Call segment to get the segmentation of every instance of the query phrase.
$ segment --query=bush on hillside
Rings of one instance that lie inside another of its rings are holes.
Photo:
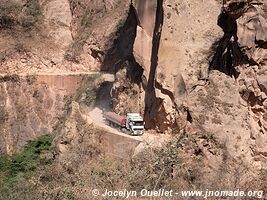
[[[20,153],[16,153],[10,156],[6,155],[0,157],[0,179],[2,178],[1,177],[7,180],[8,181],[15,178],[19,175],[25,175],[26,177],[32,173],[38,166],[44,163],[45,164],[49,163],[49,160],[44,160],[42,156],[42,155],[51,150],[52,143],[54,136],[53,134],[47,134],[41,136],[34,140],[32,140],[28,142]]]

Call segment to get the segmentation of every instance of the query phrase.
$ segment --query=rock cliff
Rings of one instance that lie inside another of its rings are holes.
[[[0,43],[3,48],[1,52],[1,67],[0,71],[3,75],[1,86],[3,92],[1,122],[9,125],[5,129],[1,141],[11,141],[11,126],[16,118],[17,109],[11,112],[17,101],[16,96],[23,96],[31,102],[34,91],[44,91],[36,83],[36,89],[29,85],[25,77],[19,79],[22,85],[17,85],[4,77],[9,77],[15,74],[22,76],[26,74],[48,74],[89,73],[93,71],[115,72],[115,80],[111,92],[113,109],[122,115],[128,112],[139,112],[144,115],[146,129],[155,130],[159,133],[174,133],[188,132],[201,141],[202,133],[212,133],[226,145],[228,151],[236,158],[244,157],[249,162],[266,160],[266,104],[267,97],[266,74],[266,36],[266,1],[256,0],[226,0],[222,2],[211,0],[204,1],[156,0],[135,0],[129,1],[109,0],[105,1],[85,0],[55,1],[52,1],[39,1],[29,5],[23,1],[14,1],[10,4],[4,4],[0,9],[19,7],[21,11],[2,12],[0,16]],[[43,131],[43,127],[50,129],[53,120],[58,114],[49,117],[54,111],[47,105],[43,121],[37,129]],[[43,98],[54,99],[55,92],[48,86]],[[14,97],[11,87],[14,91],[25,86],[25,93],[20,90]],[[23,12],[27,9],[36,8],[39,12]],[[32,19],[31,24],[25,24],[25,19]],[[199,148],[207,148],[200,141]],[[26,120],[37,117],[22,117]],[[21,16],[17,19],[13,16]],[[34,135],[32,130],[30,135]]]
[[[0,154],[5,153],[11,153],[19,149],[29,140],[42,134],[51,133],[54,131],[54,126],[60,124],[67,111],[67,107],[65,107],[67,97],[75,94],[77,89],[79,88],[83,77],[79,76],[49,75],[30,76],[7,75],[5,76],[0,76],[0,88],[1,92],[0,101],[0,139],[1,145],[0,150]]]
[[[166,132],[173,133],[181,131],[189,132],[198,137],[204,132],[211,132],[225,144],[229,153],[236,159],[242,158],[255,165],[261,165],[259,161],[266,161],[266,72],[266,1],[225,1],[221,4],[217,1],[196,2],[186,1],[137,1],[132,1],[133,14],[129,17],[136,19],[135,37],[130,55],[134,57],[134,62],[130,60],[122,64],[117,73],[117,78],[113,88],[114,107],[118,112],[133,111],[144,113],[147,129],[154,129],[160,132]],[[129,73],[133,69],[140,72],[139,78],[132,79]],[[203,14],[203,10],[208,11]]]

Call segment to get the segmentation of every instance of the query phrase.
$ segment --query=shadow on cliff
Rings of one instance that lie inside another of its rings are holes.
[[[130,4],[129,12],[127,18],[122,26],[118,30],[116,34],[117,36],[113,43],[112,47],[108,51],[104,59],[103,65],[101,67],[101,71],[103,71],[116,74],[119,70],[125,67],[127,68],[127,76],[132,82],[139,83],[141,82],[141,77],[143,73],[143,69],[135,60],[133,53],[133,49],[136,36],[136,32],[137,26],[139,22],[134,7]]]
[[[237,66],[241,64],[246,64],[247,60],[242,53],[238,45],[237,29],[237,25],[236,18],[232,16],[231,16],[225,12],[223,12],[219,15],[217,23],[222,29],[224,33],[223,37],[218,41],[217,41],[212,45],[211,50],[216,52],[215,53],[213,57],[209,67],[209,71],[214,70],[219,70],[219,71],[224,73],[229,76],[233,76],[237,78],[239,74],[235,68],[235,66]]]
[[[163,0],[157,0],[156,20],[153,35],[152,47],[151,62],[149,77],[147,81],[147,86],[145,92],[145,115],[146,129],[156,128],[157,123],[155,119],[157,112],[161,106],[162,102],[163,103],[162,99],[156,97],[155,86],[155,77],[156,71],[158,64],[158,55],[160,43],[162,27],[164,19],[163,2]]]

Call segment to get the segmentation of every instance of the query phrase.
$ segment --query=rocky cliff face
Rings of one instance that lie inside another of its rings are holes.
[[[229,17],[233,18],[236,25],[236,29],[234,33],[234,41],[228,42],[228,52],[230,47],[232,50],[231,54],[232,60],[232,65],[238,73],[239,92],[242,98],[242,104],[248,107],[249,122],[251,134],[250,137],[253,141],[251,147],[252,154],[254,155],[256,160],[265,160],[267,151],[266,146],[267,142],[266,131],[266,116],[267,112],[266,107],[266,92],[267,48],[266,44],[267,40],[266,1],[250,1],[238,2],[226,1],[224,10]],[[240,55],[242,56],[235,56]]]
[[[240,97],[238,104],[248,109],[247,116],[245,120],[249,127],[249,132],[247,136],[249,142],[244,145],[250,147],[249,151],[256,161],[264,161],[266,158],[266,131],[265,126],[266,122],[265,118],[266,114],[266,108],[264,103],[266,100],[265,80],[267,52],[266,46],[267,36],[266,11],[266,2],[262,1],[224,1],[223,10],[218,19],[218,25],[224,30],[224,35],[220,41],[219,45],[211,63],[211,69],[217,69],[226,74],[235,76],[236,80],[236,87],[239,91]],[[246,130],[240,129],[243,133]]]
[[[0,14],[0,45],[4,48],[0,55],[2,79],[1,86],[2,93],[0,123],[2,123],[2,140],[8,147],[1,150],[10,152],[17,140],[19,131],[32,138],[35,129],[41,132],[51,129],[54,119],[61,115],[63,94],[59,86],[53,89],[52,85],[44,87],[38,83],[34,86],[28,83],[25,74],[44,73],[67,74],[102,70],[116,73],[116,78],[111,93],[114,110],[119,113],[138,112],[144,114],[147,129],[152,129],[162,133],[175,133],[188,132],[195,137],[199,149],[212,157],[214,153],[203,140],[203,134],[212,133],[227,147],[227,151],[236,159],[242,158],[258,166],[266,159],[266,101],[267,97],[266,74],[266,36],[266,1],[247,0],[236,1],[232,0],[220,2],[213,0],[202,1],[158,0],[137,0],[129,1],[109,0],[105,1],[85,0],[77,0],[63,1],[54,0],[50,1],[38,1],[38,4],[29,5],[22,1],[17,1],[20,7],[30,8],[35,5],[40,12],[29,15],[19,13],[20,18],[15,20],[13,12]],[[27,33],[23,23],[24,17],[33,19],[34,26]],[[13,74],[19,74],[19,84],[8,77]],[[40,99],[36,101],[35,91],[40,92]],[[71,80],[65,83],[71,92]],[[27,100],[29,109],[21,108]],[[19,118],[23,121],[18,125],[14,122]],[[25,123],[27,128],[16,127]],[[61,102],[58,109],[55,102]],[[56,101],[56,93],[61,100]],[[35,118],[39,122],[29,122]],[[32,127],[38,123],[38,127]]]
[[[225,145],[228,153],[237,160],[242,158],[255,166],[261,167],[266,160],[266,71],[266,5],[266,1],[225,1],[221,4],[217,1],[196,2],[166,1],[157,0],[151,1],[132,1],[133,16],[137,20],[135,35],[131,54],[137,63],[128,61],[122,65],[117,74],[117,80],[113,88],[113,95],[115,99],[115,108],[120,113],[126,110],[144,112],[147,129],[155,129],[161,132],[169,132],[184,131],[194,134],[199,141],[203,133],[211,133]],[[128,74],[130,70],[138,71],[141,66],[143,71],[139,78],[132,79]],[[200,149],[205,149],[207,145],[198,142]],[[208,150],[207,156],[212,155]],[[203,10],[208,11],[203,14]],[[135,96],[131,91],[135,91]]]
[[[197,3],[174,1],[133,1],[133,5],[138,23],[136,29],[136,35],[133,47],[133,55],[136,61],[144,70],[141,80],[142,87],[139,99],[144,110],[146,123],[146,128],[156,129],[162,132],[168,131],[179,128],[181,121],[180,114],[187,115],[187,108],[183,103],[186,99],[187,89],[193,86],[197,81],[200,73],[207,74],[208,64],[208,58],[207,53],[209,52],[212,45],[221,34],[219,28],[216,24],[216,20],[221,7],[216,1],[210,1],[204,5],[208,11],[205,15],[201,16],[201,9]]]
[[[0,53],[1,65],[1,73],[38,73],[43,72],[50,73],[71,71],[72,72],[85,72],[96,71],[109,68],[109,63],[104,64],[105,56],[106,52],[111,48],[113,41],[116,37],[117,30],[125,21],[130,4],[127,0],[123,2],[116,0],[105,1],[101,2],[92,0],[65,0],[61,1],[55,0],[51,1],[41,0],[42,1],[35,0],[27,2],[19,0],[19,1],[11,0],[13,1],[3,1],[0,7],[0,44],[2,49]]]
[[[20,76],[16,75],[10,76],[0,76],[0,88],[1,92],[0,101],[0,139],[1,145],[0,150],[0,154],[5,153],[12,153],[21,147],[29,140],[44,133],[52,133],[55,125],[60,124],[60,120],[66,115],[67,109],[65,106],[67,96],[74,95],[80,86],[83,77],[81,76],[44,75],[34,76]]]

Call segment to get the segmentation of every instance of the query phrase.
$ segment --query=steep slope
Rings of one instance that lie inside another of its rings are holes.
[[[28,1],[14,0],[9,1],[2,1],[0,7],[0,80],[1,96],[0,100],[1,104],[0,117],[0,153],[11,153],[19,149],[29,140],[41,134],[54,131],[55,125],[60,124],[62,119],[66,114],[67,109],[65,105],[73,96],[80,95],[79,92],[86,96],[80,87],[82,81],[90,77],[92,71],[100,71],[103,65],[104,55],[110,47],[113,41],[116,37],[115,33],[127,14],[128,7],[131,2],[118,3],[121,1],[106,1],[99,3],[99,1],[70,1],[66,0],[62,1],[54,0],[53,1],[37,0]]]
[[[67,97],[75,94],[81,83],[84,76],[74,75],[50,75],[28,76],[19,76],[15,75],[11,76],[0,76],[0,88],[1,92],[0,103],[0,139],[1,143],[0,154],[5,153],[11,153],[19,149],[29,140],[44,133],[53,133],[55,125],[60,124],[60,120],[66,115],[67,110],[65,105]]]
[[[108,0],[76,0],[64,1],[41,1],[40,8],[44,16],[38,16],[30,32],[19,32],[22,25],[20,20],[14,20],[13,15],[8,14],[8,20],[0,18],[1,35],[0,43],[3,48],[1,59],[0,94],[0,153],[5,152],[11,153],[32,138],[45,132],[56,131],[55,152],[50,152],[49,165],[37,170],[37,174],[21,184],[11,183],[16,185],[14,195],[19,199],[51,198],[56,199],[92,199],[92,192],[95,187],[114,190],[124,188],[131,190],[166,188],[179,191],[186,190],[236,190],[258,190],[258,195],[265,198],[267,189],[266,176],[267,163],[266,144],[267,121],[266,50],[266,1],[258,0],[196,0],[134,0],[130,1]],[[151,148],[144,139],[142,144],[138,146],[140,137],[133,139],[105,126],[101,115],[101,109],[112,109],[118,113],[139,112],[144,115],[146,128],[145,138],[152,133],[156,146],[159,147],[162,139],[167,138],[173,141],[162,148]],[[99,73],[87,78],[91,71],[100,71],[114,72],[115,81],[101,80]],[[109,160],[109,154],[122,158],[117,161]],[[95,98],[97,108],[90,112]],[[13,192],[4,189],[12,199]],[[11,35],[10,30],[16,30],[17,36]],[[24,1],[16,1],[25,7]],[[44,34],[41,24],[47,30]],[[61,40],[62,36],[66,36],[66,40]],[[100,130],[98,125],[106,128]]]
[[[112,92],[114,109],[121,113],[132,111],[144,113],[147,129],[153,129],[159,132],[174,133],[188,132],[195,138],[200,149],[210,158],[210,163],[214,159],[217,167],[224,162],[223,155],[216,157],[213,151],[209,151],[207,146],[202,138],[210,134],[224,144],[228,156],[235,160],[241,160],[247,166],[255,167],[259,169],[266,167],[266,131],[265,127],[266,109],[266,85],[265,81],[266,61],[266,1],[225,1],[222,5],[217,1],[199,2],[183,1],[164,1],[133,1],[132,9],[135,11],[129,17],[136,20],[135,37],[132,48],[128,58],[119,64]],[[134,78],[130,75],[132,70],[141,72]],[[207,10],[204,15],[202,10]]]

